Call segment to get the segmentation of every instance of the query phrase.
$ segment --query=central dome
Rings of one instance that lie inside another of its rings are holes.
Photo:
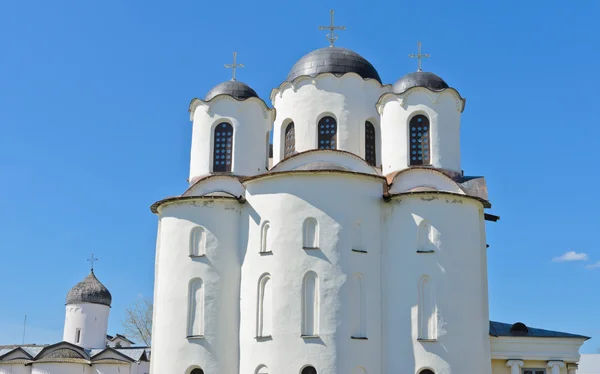
[[[371,63],[357,53],[347,49],[334,47],[325,47],[311,52],[299,59],[294,65],[285,80],[290,82],[301,76],[309,76],[313,77],[322,73],[331,73],[339,76],[351,72],[355,73],[365,79],[374,79],[381,83],[380,77],[378,73]]]

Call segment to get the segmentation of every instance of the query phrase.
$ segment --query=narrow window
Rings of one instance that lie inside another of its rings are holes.
[[[307,366],[302,369],[301,374],[317,374],[317,373],[316,369],[312,366]]]
[[[189,311],[188,336],[193,337],[199,337],[203,336],[204,314],[204,292],[203,281],[198,278],[190,281],[189,294]]]
[[[190,373],[191,374],[204,374],[204,371],[203,370],[199,368],[197,368],[193,369]]]
[[[269,372],[267,366],[263,365],[261,365],[256,369],[255,374],[269,374]]]
[[[213,172],[230,172],[232,168],[233,140],[233,128],[231,124],[227,123],[219,123],[214,130],[214,137],[213,168]]]
[[[122,346],[121,342],[117,342],[115,345],[116,348],[121,348]]]
[[[353,304],[351,312],[353,317],[352,338],[359,339],[367,337],[366,330],[366,302],[365,298],[364,275],[359,273],[353,275],[352,281],[351,294]]]
[[[323,117],[318,124],[318,145],[319,149],[336,149],[336,141],[337,125],[336,120],[332,117]]]
[[[366,162],[373,166],[376,166],[376,136],[375,129],[374,125],[370,122],[366,120],[365,127],[365,158]]]
[[[522,371],[523,374],[545,374],[546,372],[546,370],[544,369],[537,369],[523,368]]]
[[[269,238],[270,223],[266,221],[263,225],[261,235],[261,243],[260,252],[263,253],[270,253],[271,251],[268,238]]]
[[[309,337],[318,335],[319,304],[318,278],[316,274],[311,271],[306,274],[303,281],[302,298],[302,336]]]
[[[308,217],[310,218],[305,219],[303,226],[303,249],[319,249],[319,228],[317,220],[312,217]]]
[[[352,251],[355,252],[363,253],[367,253],[366,249],[364,248],[363,239],[363,232],[361,222],[357,221],[354,226],[352,234],[353,242],[352,247]]]
[[[269,274],[265,274],[259,279],[258,290],[257,321],[257,337],[271,337],[272,317],[272,293],[271,278]]]
[[[76,331],[76,336],[75,341],[76,343],[80,343],[81,337],[81,329],[77,328]]]
[[[437,313],[435,303],[435,297],[432,283],[429,276],[423,276],[419,283],[419,289],[418,296],[419,294],[418,315],[418,336],[419,340],[437,340]]]
[[[206,231],[203,227],[197,226],[192,229],[190,235],[190,256],[194,257],[203,256],[206,254]]]
[[[417,252],[424,253],[431,253],[435,251],[436,247],[434,243],[434,237],[437,232],[434,229],[431,225],[427,220],[422,220],[418,227],[418,235]]]
[[[295,127],[293,122],[292,122],[287,125],[287,126],[285,130],[284,153],[284,158],[286,158],[294,154],[295,152]]]
[[[411,119],[409,124],[410,154],[410,165],[430,165],[430,128],[429,119],[423,115],[416,115]]]

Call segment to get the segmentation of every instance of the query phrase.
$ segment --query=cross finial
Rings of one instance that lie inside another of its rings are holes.
[[[225,64],[224,66],[227,68],[231,68],[232,70],[232,79],[230,80],[235,81],[236,79],[236,68],[242,68],[245,66],[242,64],[237,64],[236,61],[237,56],[237,52],[233,52],[233,64]]]
[[[334,47],[334,44],[338,37],[335,33],[335,30],[344,30],[347,28],[344,26],[334,26],[334,10],[330,10],[330,26],[319,26],[319,30],[330,30],[330,31],[327,35],[327,39],[328,39],[330,43],[330,47]]]
[[[418,70],[416,71],[422,71],[421,65],[422,61],[422,58],[430,58],[430,55],[426,53],[427,54],[422,54],[421,51],[421,42],[419,41],[417,42],[418,48],[418,53],[416,54],[409,54],[409,57],[412,58],[417,58],[418,62]]]
[[[94,261],[97,261],[98,259],[99,258],[95,258],[93,253],[91,253],[91,257],[90,258],[85,261],[87,261],[91,263],[91,270],[93,273],[94,267]]]

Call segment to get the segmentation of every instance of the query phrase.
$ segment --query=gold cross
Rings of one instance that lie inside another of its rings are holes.
[[[326,36],[330,43],[330,47],[334,47],[334,44],[338,37],[335,33],[335,30],[346,30],[345,26],[334,26],[334,10],[330,10],[330,26],[319,26],[319,30],[330,30],[330,32]]]
[[[232,80],[235,81],[236,79],[236,68],[242,68],[245,66],[242,64],[237,64],[236,62],[237,52],[233,52],[233,64],[225,64],[224,66],[227,68],[231,68],[232,70]]]
[[[94,267],[93,268],[94,261],[95,261],[99,260],[93,256],[95,255],[92,253],[91,252],[91,256],[90,258],[85,261],[87,261],[91,263],[91,271],[93,271]]]
[[[422,61],[421,62],[422,58],[430,58],[430,55],[426,53],[427,54],[422,54],[421,51],[421,42],[419,41],[417,42],[418,48],[418,54],[409,54],[409,57],[412,58],[417,58],[418,60],[418,70],[416,71],[422,71],[421,65]]]

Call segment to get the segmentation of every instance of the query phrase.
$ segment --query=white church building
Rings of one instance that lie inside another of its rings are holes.
[[[529,327],[522,323],[502,323],[489,321],[486,221],[499,219],[485,211],[491,207],[484,177],[466,175],[461,166],[460,127],[466,101],[457,90],[435,74],[419,70],[403,76],[391,85],[383,82],[374,66],[356,52],[333,46],[333,34],[331,46],[310,52],[293,64],[286,79],[270,93],[271,107],[248,85],[234,79],[211,88],[203,99],[192,99],[189,108],[192,130],[189,187],[181,195],[160,200],[150,207],[158,217],[151,374],[575,374],[580,356],[579,349],[588,337]]]
[[[22,345],[0,346],[0,374],[149,374],[150,351],[148,347],[135,347],[133,342],[119,334],[112,336],[107,334],[109,313],[112,301],[112,296],[108,289],[98,280],[92,269],[90,274],[68,292],[66,300],[66,313],[64,326],[63,341],[49,345]]]

